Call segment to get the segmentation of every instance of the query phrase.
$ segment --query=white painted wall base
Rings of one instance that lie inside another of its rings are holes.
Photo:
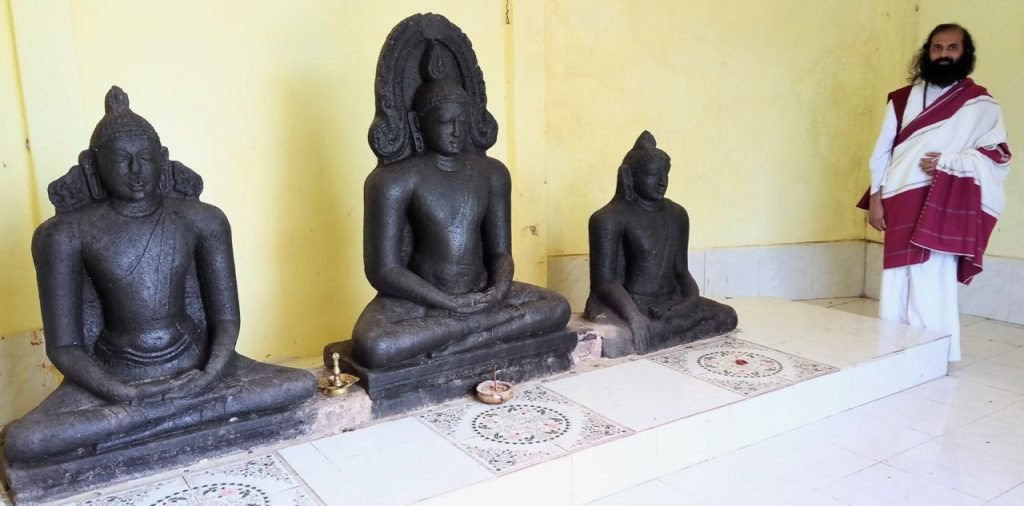
[[[851,241],[694,250],[689,253],[689,269],[700,287],[702,295],[714,297],[734,297],[767,296],[798,300],[805,299],[861,296],[864,292],[865,241]],[[568,297],[574,313],[583,310],[589,291],[589,255],[563,255],[549,258],[548,287]]]
[[[975,278],[969,286],[960,285],[959,296],[959,306],[962,313],[1016,324],[1024,326],[1024,259],[990,256],[984,258],[984,271]],[[882,244],[867,242],[866,257],[865,296],[877,299],[879,295],[879,285],[881,277]]]

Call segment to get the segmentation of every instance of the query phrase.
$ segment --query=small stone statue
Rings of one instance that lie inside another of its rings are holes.
[[[667,188],[671,160],[665,152],[657,148],[655,138],[645,130],[619,166],[616,193],[610,202],[591,216],[589,227],[591,291],[583,317],[595,322],[619,324],[629,329],[632,340],[603,343],[603,356],[616,357],[635,353],[640,354],[725,333],[736,328],[738,316],[731,307],[699,296],[697,284],[688,270],[687,255],[689,232],[689,218],[684,208],[663,196]]]
[[[170,158],[152,125],[130,109],[127,94],[115,86],[106,95],[105,114],[96,127],[88,149],[81,153],[78,166],[50,185],[49,192],[58,214],[37,228],[32,246],[39,288],[47,355],[65,380],[40,406],[7,427],[4,449],[8,477],[16,494],[26,499],[36,492],[22,488],[48,487],[58,491],[69,480],[103,478],[104,473],[121,478],[131,474],[130,464],[146,460],[146,454],[172,464],[182,462],[190,451],[202,452],[214,447],[265,440],[276,427],[255,427],[252,422],[308,399],[315,391],[314,377],[306,371],[255,362],[235,352],[240,318],[229,223],[220,209],[197,200],[203,184],[198,174]],[[271,420],[282,434],[301,422],[286,414]],[[167,456],[166,437],[178,437],[176,453]]]
[[[364,257],[366,277],[379,292],[362,313],[354,327],[351,357],[359,368],[356,375],[371,376],[368,370],[403,369],[434,361],[431,370],[443,373],[445,366],[438,359],[476,351],[484,353],[471,360],[485,378],[491,374],[487,361],[501,359],[498,367],[517,380],[537,374],[506,366],[521,353],[499,346],[555,333],[559,343],[571,343],[565,328],[570,312],[567,300],[550,290],[514,281],[510,226],[511,179],[503,163],[486,155],[486,150],[496,142],[497,126],[487,109],[482,75],[467,37],[441,15],[414,15],[398,25],[389,36],[380,56],[376,85],[377,113],[370,130],[370,144],[380,161],[364,183]],[[452,394],[425,395],[434,401],[467,394],[481,378],[473,375],[466,383],[447,381]],[[380,413],[375,378],[370,377],[365,384]],[[543,346],[526,353],[534,356]]]

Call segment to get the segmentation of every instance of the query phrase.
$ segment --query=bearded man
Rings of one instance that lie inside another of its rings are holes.
[[[982,257],[992,231],[1004,205],[1003,183],[1008,173],[1011,155],[1000,107],[987,90],[969,78],[975,64],[975,47],[969,32],[958,24],[940,24],[933,29],[911,65],[910,85],[889,93],[886,116],[870,162],[872,186],[859,206],[868,210],[869,225],[885,234],[879,318],[951,334],[949,361],[960,361],[959,316],[957,301],[957,281],[967,284],[982,270]]]

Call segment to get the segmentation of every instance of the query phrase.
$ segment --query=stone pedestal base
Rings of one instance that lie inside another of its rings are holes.
[[[409,411],[469,395],[480,382],[491,378],[496,370],[501,381],[517,383],[566,371],[572,367],[571,355],[577,343],[576,333],[569,329],[498,345],[472,350],[458,355],[416,360],[395,368],[383,369],[367,369],[352,359],[352,341],[335,342],[324,348],[325,365],[332,367],[331,355],[337,351],[341,356],[341,369],[360,378],[358,385],[365,389],[373,403],[372,407],[373,415],[379,418]]]
[[[196,429],[169,435],[155,440],[97,454],[83,454],[76,457],[46,460],[29,465],[2,461],[2,472],[16,503],[38,503],[101,487],[111,483],[129,480],[231,453],[246,451],[255,446],[269,444],[298,437],[307,431],[316,416],[316,408],[308,402],[283,412],[247,415],[231,421],[215,423]]]
[[[583,318],[581,314],[574,314],[567,326],[577,334],[578,345],[574,355],[577,362],[597,357],[618,358],[636,354],[631,330],[624,324],[606,320],[601,322],[590,321]],[[734,312],[732,318],[713,318],[701,323],[688,331],[651,340],[648,351],[649,353],[696,341],[723,335],[736,328]]]

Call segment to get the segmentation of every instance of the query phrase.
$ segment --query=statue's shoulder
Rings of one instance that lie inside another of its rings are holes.
[[[484,155],[474,155],[474,163],[478,165],[486,174],[494,180],[500,182],[505,182],[510,183],[511,179],[510,172],[504,163],[497,159]]]
[[[615,198],[610,202],[593,213],[590,218],[590,223],[591,227],[605,228],[621,226],[622,223],[627,220],[632,213],[629,205],[618,198]]]
[[[671,200],[672,199],[665,198],[664,200],[667,207],[669,207],[675,213],[680,214],[683,216],[688,216],[686,209],[681,205]]]
[[[229,230],[230,226],[227,217],[223,211],[216,206],[194,199],[172,198],[165,199],[165,205],[198,229],[198,230],[207,231]]]
[[[415,157],[411,157],[393,163],[385,164],[378,164],[367,177],[364,184],[367,191],[379,191],[399,189],[403,187],[410,187],[416,182],[421,163],[419,159]]]
[[[33,249],[43,246],[54,246],[69,247],[79,243],[79,232],[81,224],[88,222],[92,216],[99,212],[104,204],[100,201],[89,204],[54,215],[38,226],[33,235]]]

